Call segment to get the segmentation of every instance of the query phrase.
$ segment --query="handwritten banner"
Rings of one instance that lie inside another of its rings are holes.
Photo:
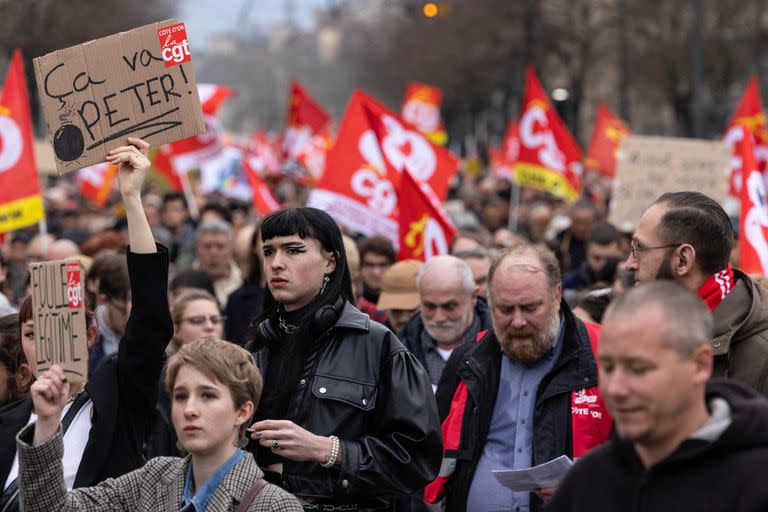
[[[60,364],[72,382],[83,382],[87,379],[88,363],[87,332],[83,287],[83,270],[80,262],[69,260],[57,260],[30,264],[31,285],[37,373],[42,374],[54,364]]]
[[[51,142],[54,149],[57,171],[61,174],[103,162],[109,150],[125,144],[128,136],[146,139],[153,147],[203,133],[204,123],[184,25],[168,20],[88,42],[34,59],[36,79]]]
[[[697,191],[707,195],[722,204],[726,195],[731,154],[728,147],[722,142],[689,139],[627,135],[622,139],[617,157],[617,169],[608,221],[626,232],[633,231],[645,210],[663,193],[682,191]]]

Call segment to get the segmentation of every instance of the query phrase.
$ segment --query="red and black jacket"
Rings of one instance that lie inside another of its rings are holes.
[[[493,332],[489,331],[476,343],[461,347],[453,354],[443,373],[436,395],[443,431],[445,450],[440,476],[426,488],[425,499],[434,503],[445,499],[446,510],[461,511],[466,510],[466,502],[477,464],[482,454],[493,414],[499,383],[502,353]],[[597,368],[595,356],[600,326],[585,324],[575,317],[563,301],[559,312],[565,320],[562,352],[556,365],[542,380],[538,388],[534,413],[533,444],[533,465],[541,464],[565,454],[572,458],[580,456],[593,447],[609,439],[612,423],[597,390]],[[541,501],[532,493],[531,498],[531,511],[541,510]]]

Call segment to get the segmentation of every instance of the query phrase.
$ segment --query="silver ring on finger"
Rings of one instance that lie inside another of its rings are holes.
[[[272,449],[279,449],[279,442],[277,439],[273,439],[275,440],[272,440]]]

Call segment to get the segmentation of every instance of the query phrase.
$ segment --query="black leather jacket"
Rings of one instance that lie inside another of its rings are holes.
[[[281,486],[292,493],[335,503],[359,503],[368,506],[385,505],[389,497],[399,494],[407,494],[422,488],[436,476],[441,463],[442,447],[440,424],[435,400],[426,371],[390,330],[375,322],[347,302],[338,320],[323,335],[317,349],[308,356],[307,365],[288,407],[288,416],[294,423],[319,436],[337,435],[341,442],[342,456],[340,469],[325,469],[315,462],[284,461]],[[264,376],[269,359],[268,348],[262,348],[255,355]]]

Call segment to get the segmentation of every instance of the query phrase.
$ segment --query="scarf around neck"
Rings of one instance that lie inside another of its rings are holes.
[[[733,289],[735,284],[734,272],[730,263],[725,269],[710,276],[702,285],[697,292],[698,296],[704,300],[712,313]]]

